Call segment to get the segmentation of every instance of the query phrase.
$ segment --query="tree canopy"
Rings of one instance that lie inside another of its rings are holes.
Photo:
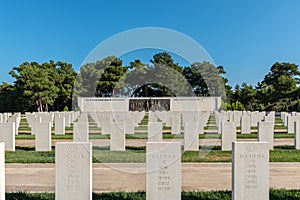
[[[67,105],[71,106],[71,96],[76,73],[70,64],[65,63],[60,61],[55,63],[54,61],[50,60],[50,62],[46,62],[42,64],[35,62],[25,62],[20,65],[15,67],[9,72],[11,76],[15,78],[16,80],[11,88],[14,92],[14,99],[9,99],[14,102],[16,111],[28,111],[35,110],[40,112],[44,111],[53,110],[58,110]],[[7,99],[11,96],[7,96],[5,98]],[[2,84],[2,88],[6,85]]]
[[[13,84],[5,83],[0,84],[0,112],[29,111],[69,110],[72,108],[72,104],[76,104],[77,97],[140,97],[193,96],[222,96],[223,105],[223,109],[238,110],[251,110],[300,111],[300,73],[296,64],[285,62],[282,63],[276,62],[271,66],[270,70],[265,76],[262,81],[254,85],[243,83],[232,88],[228,83],[226,76],[226,72],[224,66],[216,66],[208,62],[195,62],[188,66],[181,66],[173,60],[172,56],[166,52],[154,54],[148,65],[137,59],[129,63],[128,67],[123,64],[122,60],[114,56],[110,56],[101,60],[91,63],[84,64],[80,69],[78,75],[74,70],[72,65],[61,61],[55,62],[51,60],[41,64],[37,62],[26,62],[14,67],[9,73],[15,80]]]

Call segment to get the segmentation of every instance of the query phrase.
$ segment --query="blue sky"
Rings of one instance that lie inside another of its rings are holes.
[[[61,60],[72,64],[77,71],[82,62],[92,49],[96,47],[99,43],[116,34],[130,29],[144,27],[161,27],[178,31],[194,39],[206,49],[216,64],[224,66],[231,85],[240,84],[244,82],[255,84],[263,79],[274,62],[289,62],[300,64],[300,1],[296,0],[237,1],[229,0],[192,0],[188,1],[162,0],[141,1],[133,0],[88,1],[28,0],[0,0],[0,81],[12,82],[13,80],[8,73],[11,69],[25,61],[32,61],[45,62],[51,59],[57,61]],[[151,55],[138,53],[136,56],[146,62],[151,59]]]

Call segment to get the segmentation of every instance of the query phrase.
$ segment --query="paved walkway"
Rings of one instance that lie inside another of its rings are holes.
[[[126,146],[145,146],[145,145],[147,141],[146,139],[126,139]],[[294,145],[294,139],[290,138],[285,139],[279,138],[281,139],[274,139],[274,145],[277,146],[286,145],[290,145],[290,146]],[[221,139],[199,139],[199,144],[202,145],[214,145],[220,146],[221,144]],[[92,142],[94,147],[95,146],[109,146],[111,142],[107,139],[91,139],[90,142]],[[16,146],[35,146],[35,140],[16,140]],[[74,140],[70,139],[68,140],[66,139],[56,139],[52,140],[52,146],[54,146],[56,142],[71,142]],[[183,146],[183,139],[165,139],[163,140],[167,142],[174,141],[179,141]],[[243,142],[252,141],[257,141],[257,139],[237,139],[237,141],[245,141]]]
[[[143,163],[129,164],[93,164],[93,191],[96,192],[119,191],[132,191],[145,190],[145,164]],[[47,191],[54,192],[55,188],[55,173],[54,164],[6,164],[6,191],[31,191],[36,192]],[[182,190],[231,190],[231,163],[182,163]],[[300,189],[300,163],[270,163],[270,188],[277,188]]]

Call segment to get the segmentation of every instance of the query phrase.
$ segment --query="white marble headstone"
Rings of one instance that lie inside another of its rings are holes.
[[[263,141],[268,142],[269,144],[269,149],[271,150],[273,149],[274,133],[274,123],[272,122],[259,122],[258,125],[258,141],[262,142]]]
[[[125,151],[125,124],[122,122],[114,122],[116,123],[111,123],[110,128],[111,126],[110,139],[110,150],[115,151]]]
[[[232,149],[232,142],[236,141],[236,128],[234,123],[232,122],[224,122],[220,125],[222,126],[221,145],[221,150],[224,151],[231,151]]]
[[[175,112],[171,112],[171,133],[174,134],[180,134],[181,132],[181,116],[180,112],[174,111]]]
[[[295,149],[300,150],[300,121],[295,121],[294,124],[295,130],[294,141],[294,145]]]
[[[162,136],[162,123],[160,122],[148,122],[148,142],[162,142],[163,137]]]
[[[14,122],[12,123],[9,122],[7,123],[0,124],[0,142],[4,142],[5,144],[5,150],[10,151],[15,151],[15,124]]]
[[[88,122],[74,122],[73,125],[73,142],[89,142],[89,126]]]
[[[256,199],[263,200],[269,200],[269,150],[267,142],[233,142],[232,163],[232,200],[252,200]]]
[[[51,151],[51,124],[50,122],[48,123],[42,123],[37,126],[37,131],[35,134],[35,150],[38,151]]]
[[[199,143],[198,126],[199,126],[198,123],[194,122],[186,122],[184,126],[184,150],[187,151],[198,151],[199,149]]]
[[[92,143],[71,142],[60,142],[56,143],[55,166],[56,181],[55,182],[55,200],[92,200]]]
[[[55,135],[65,135],[65,117],[61,117],[57,116],[55,118]]]
[[[251,132],[250,116],[242,116],[241,119],[241,134],[250,134]]]
[[[181,200],[181,144],[178,142],[147,142],[146,145],[146,200],[158,200],[160,199],[165,200]]]
[[[0,142],[0,200],[5,200],[5,144],[4,142]]]

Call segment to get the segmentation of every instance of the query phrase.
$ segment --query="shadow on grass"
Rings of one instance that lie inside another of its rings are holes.
[[[231,200],[231,191],[183,191],[181,194],[181,199],[184,200]],[[146,200],[146,193],[143,191],[139,191],[137,192],[122,192],[100,193],[93,193],[92,199],[95,200]],[[32,193],[18,192],[16,193],[6,193],[6,200],[55,200],[55,193]],[[270,200],[298,200],[300,195],[300,190],[273,189],[270,189],[269,194],[270,196]]]
[[[144,146],[126,146],[125,149],[128,150],[141,151],[145,151],[146,149],[146,147]],[[108,151],[110,150],[110,146],[96,146],[98,147],[93,147],[93,150],[100,151]]]
[[[295,150],[294,146],[284,145],[282,146],[274,146],[274,149],[277,150]]]
[[[35,147],[33,146],[16,146],[15,149],[16,151],[20,150],[21,151],[35,151]],[[55,146],[52,146],[51,149],[51,151],[55,151]]]

